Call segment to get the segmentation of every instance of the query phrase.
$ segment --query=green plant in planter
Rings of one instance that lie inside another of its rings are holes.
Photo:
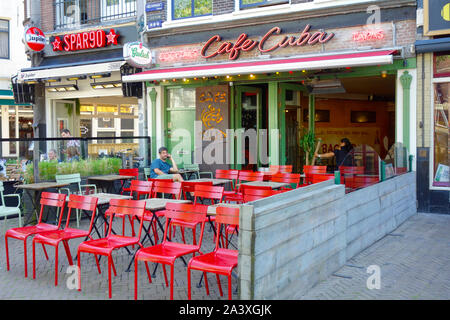
[[[23,175],[24,180],[26,184],[29,184],[34,183],[34,168],[33,163],[29,163],[31,164],[26,165],[25,171]]]
[[[306,165],[311,165],[313,161],[315,148],[316,141],[314,132],[309,131],[304,128],[302,134],[302,136],[300,140],[300,145],[301,147],[304,151],[304,160]]]

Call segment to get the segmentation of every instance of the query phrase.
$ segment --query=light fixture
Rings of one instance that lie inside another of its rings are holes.
[[[64,92],[75,91],[79,90],[77,85],[69,84],[65,84],[67,85],[48,86],[46,87],[48,92]]]
[[[109,77],[111,76],[111,73],[100,73],[98,74],[94,74],[89,76],[90,79],[95,79]]]
[[[121,81],[115,81],[111,82],[95,82],[90,84],[93,89],[105,89],[114,88],[118,88],[122,87],[122,85]]]
[[[57,82],[61,81],[61,78],[44,78],[43,80],[46,82]]]
[[[249,77],[252,79],[255,78],[255,75],[251,74],[250,75]]]
[[[65,79],[69,81],[74,81],[86,79],[87,78],[86,75],[79,75],[77,76],[72,76]]]
[[[382,71],[381,73],[381,77],[384,78],[388,77],[387,76],[387,71]]]
[[[311,83],[311,85],[306,87],[311,94],[326,94],[341,93],[345,93],[346,91],[342,84],[342,83],[339,79],[329,80],[325,80],[319,81],[321,80],[314,79]]]
[[[276,72],[276,75],[279,75],[280,73],[281,72]]]
[[[24,81],[26,84],[37,84],[39,81],[36,79],[32,79]]]

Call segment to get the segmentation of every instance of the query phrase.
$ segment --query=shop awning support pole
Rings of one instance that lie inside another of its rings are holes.
[[[151,141],[152,157],[156,159],[156,101],[157,93],[155,89],[153,87],[149,93],[150,100],[151,100],[152,109],[151,115],[152,113],[151,126],[151,130],[152,134]]]
[[[268,88],[269,98],[269,117],[268,115],[269,123],[269,157],[271,165],[280,165],[280,143],[279,145],[280,137],[279,115],[280,99],[278,92],[278,82],[272,81],[274,82],[269,82]]]
[[[410,88],[413,77],[408,71],[404,71],[403,75],[399,77],[403,88],[403,144],[407,149],[408,152],[411,152],[410,147]]]

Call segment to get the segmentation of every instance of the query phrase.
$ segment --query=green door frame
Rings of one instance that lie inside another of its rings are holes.
[[[257,94],[257,138],[259,135],[259,130],[261,129],[262,117],[262,89],[257,87],[248,86],[242,85],[235,85],[234,88],[234,111],[232,123],[232,127],[235,131],[235,138],[237,135],[237,130],[242,130],[242,92],[251,92]],[[236,142],[234,145],[234,154],[231,159],[234,159],[233,169],[241,169],[242,167],[241,163],[243,162],[242,155],[240,151],[242,147],[241,140],[234,138]],[[257,162],[259,166],[259,145],[257,147]],[[259,143],[258,138],[257,143],[258,145]]]
[[[279,165],[286,165],[286,158],[284,155],[286,148],[286,125],[285,121],[286,99],[286,90],[290,90],[299,92],[299,93],[303,92],[307,92],[305,87],[296,84],[290,83],[279,83],[279,89],[278,91],[280,95],[279,98],[280,104],[278,120],[278,127],[280,130],[280,137],[279,152],[280,158]]]

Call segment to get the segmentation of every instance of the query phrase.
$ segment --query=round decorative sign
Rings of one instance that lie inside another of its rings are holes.
[[[123,56],[126,62],[131,65],[138,68],[149,68],[152,63],[152,54],[151,50],[144,46],[142,42],[131,42],[125,44],[123,48]]]
[[[46,43],[46,39],[44,33],[39,28],[35,27],[30,27],[25,30],[24,41],[25,39],[25,45],[26,45],[28,49],[38,52],[43,50],[45,46]]]

